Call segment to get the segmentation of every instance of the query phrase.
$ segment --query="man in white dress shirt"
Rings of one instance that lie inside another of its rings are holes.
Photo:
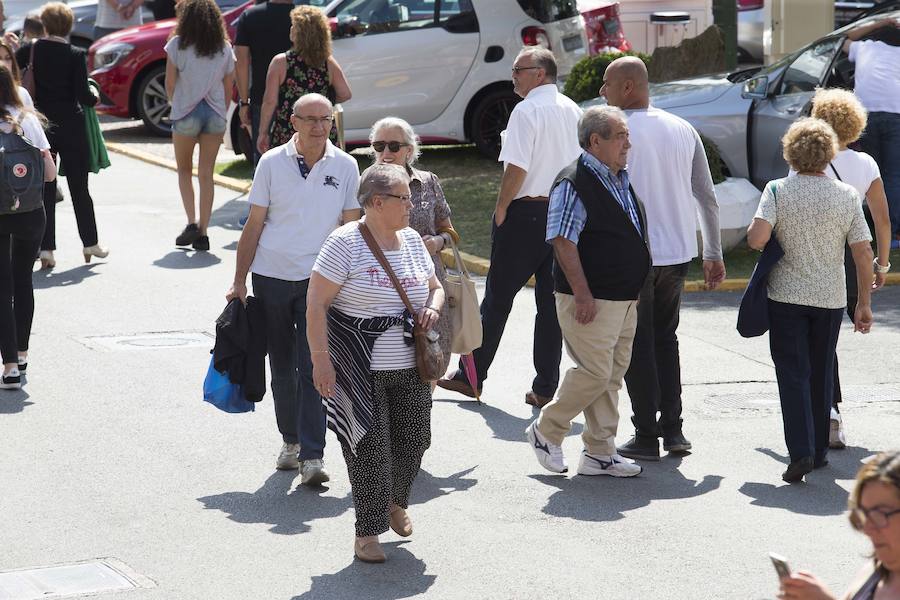
[[[707,288],[714,289],[725,278],[725,268],[722,256],[718,206],[706,155],[698,133],[684,119],[650,106],[648,76],[645,64],[637,57],[622,57],[608,65],[600,92],[610,104],[626,110],[632,148],[629,153],[628,170],[632,185],[645,207],[653,267],[640,295],[638,318],[631,363],[625,379],[634,414],[635,436],[618,450],[621,455],[635,459],[660,460],[659,437],[663,438],[664,450],[677,453],[691,450],[691,444],[682,433],[680,367],[677,334],[681,294],[690,261],[697,256],[696,217],[699,213],[703,242],[703,270]]]
[[[516,294],[534,275],[537,312],[534,333],[533,357],[536,375],[526,398],[527,403],[540,408],[551,400],[558,385],[562,343],[553,294],[552,249],[545,241],[550,188],[559,172],[582,154],[577,137],[578,124],[582,111],[573,101],[559,92],[556,83],[557,67],[553,53],[541,47],[525,47],[514,61],[512,78],[515,92],[523,98],[510,115],[499,159],[505,166],[495,210],[492,233],[491,265],[487,278],[485,296],[481,305],[483,345],[473,353],[480,389],[495,355]],[[459,369],[438,381],[438,386],[475,397],[460,365]]]

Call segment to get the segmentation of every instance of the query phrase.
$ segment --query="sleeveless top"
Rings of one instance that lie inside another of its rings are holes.
[[[877,587],[881,580],[882,576],[880,570],[876,570],[865,582],[860,588],[851,598],[851,600],[871,600],[874,598]]]
[[[275,147],[287,143],[292,137],[294,130],[290,122],[293,104],[302,96],[311,93],[318,93],[329,98],[333,103],[335,98],[328,71],[327,64],[323,67],[315,67],[308,65],[292,50],[286,51],[286,77],[279,89],[279,95],[270,131],[270,147]],[[330,136],[332,143],[337,144],[336,130],[333,126]]]

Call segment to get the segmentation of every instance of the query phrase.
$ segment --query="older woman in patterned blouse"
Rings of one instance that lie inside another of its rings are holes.
[[[844,272],[844,245],[848,243],[857,269],[859,295],[854,315],[854,330],[865,334],[870,331],[872,320],[870,297],[873,274],[871,239],[857,191],[848,184],[830,179],[824,172],[838,151],[838,139],[832,128],[822,120],[807,118],[794,122],[782,140],[784,158],[797,175],[769,182],[764,191],[755,217],[748,230],[748,246],[761,251],[774,235],[785,252],[770,274],[767,285],[770,327],[769,337],[783,415],[784,431],[790,463],[782,478],[789,483],[800,482],[812,469],[826,466],[829,443],[829,418],[832,401],[835,351],[843,309],[848,304]]]
[[[438,280],[444,285],[446,272],[440,257],[441,250],[450,245],[451,238],[458,243],[459,238],[450,221],[451,212],[438,178],[434,173],[417,169],[413,166],[420,155],[419,140],[412,127],[407,121],[394,117],[386,117],[376,122],[370,132],[369,139],[376,164],[397,164],[403,166],[410,178],[410,193],[413,207],[410,216],[410,227],[420,234],[433,260]],[[448,366],[450,358],[451,331],[450,310],[442,311],[441,317],[435,328],[440,336],[440,343],[444,356],[444,371]]]

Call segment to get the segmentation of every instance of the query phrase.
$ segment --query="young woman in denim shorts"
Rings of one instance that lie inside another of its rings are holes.
[[[171,118],[173,126],[173,140],[178,171],[179,187],[187,219],[187,226],[176,239],[176,246],[191,246],[196,250],[207,251],[210,246],[207,230],[213,203],[213,170],[217,153],[226,128],[226,114],[232,91],[235,59],[220,10],[213,0],[184,0],[179,7],[175,34],[167,43],[166,91],[171,105]],[[199,190],[199,220],[196,213],[192,175],[194,146],[200,144],[198,168]]]

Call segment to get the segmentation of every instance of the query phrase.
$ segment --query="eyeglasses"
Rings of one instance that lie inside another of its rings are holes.
[[[330,126],[333,120],[333,116],[321,117],[302,116],[295,114],[291,115],[297,119],[306,123],[312,125],[318,124],[326,127]]]
[[[852,524],[858,529],[862,529],[869,523],[876,529],[882,529],[888,526],[889,517],[900,513],[900,509],[889,511],[879,508],[866,509],[860,508],[855,508],[850,513],[850,519]]]
[[[394,141],[387,142],[383,141],[376,141],[372,142],[373,149],[377,152],[383,152],[387,147],[391,152],[396,153],[403,147],[407,147],[411,145],[410,144]]]
[[[389,193],[380,193],[382,194],[377,194],[379,195],[396,199],[398,199],[404,202],[409,201],[410,201],[411,197],[411,195],[397,195]]]
[[[512,68],[512,72],[517,74],[523,71],[536,69],[540,69],[541,67],[536,66],[524,67],[517,66],[513,66]]]

